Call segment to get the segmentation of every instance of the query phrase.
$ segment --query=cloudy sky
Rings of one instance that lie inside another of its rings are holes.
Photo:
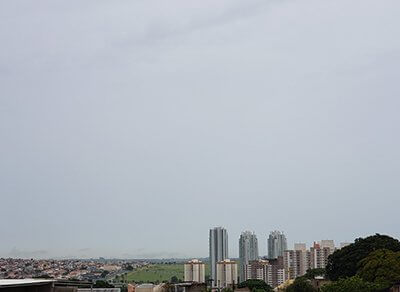
[[[0,5],[0,256],[29,257],[199,257],[208,255],[208,228],[221,225],[228,229],[230,240],[230,256],[238,256],[238,237],[242,230],[253,230],[258,234],[261,254],[266,254],[266,235],[273,229],[285,230],[290,244],[332,238],[338,243],[378,232],[399,238],[398,217],[400,198],[400,0],[204,0],[200,1],[110,0],[3,0]]]

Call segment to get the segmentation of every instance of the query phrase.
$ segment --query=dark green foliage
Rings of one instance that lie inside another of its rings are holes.
[[[170,280],[170,284],[171,283],[175,284],[179,282],[179,280],[176,276],[172,276]]]
[[[372,252],[379,249],[388,249],[394,251],[400,251],[400,242],[396,239],[385,235],[375,234],[377,235],[356,239],[354,243],[341,249],[336,251],[329,257],[327,266],[326,267],[326,274],[330,280],[337,280],[340,278],[347,278],[356,275],[358,268],[358,263]]]
[[[114,286],[105,281],[99,280],[93,285],[93,288],[114,288]]]
[[[325,276],[326,270],[323,268],[317,268],[315,269],[311,269],[307,270],[307,271],[305,275],[306,278],[311,280],[312,279],[313,279],[317,276]]]
[[[322,292],[377,292],[382,291],[381,287],[373,283],[370,283],[365,281],[359,277],[358,276],[354,276],[349,278],[339,280],[323,286],[321,289]]]
[[[400,252],[394,252],[390,250],[385,249],[381,249],[370,253],[367,257],[360,261],[358,275],[365,281],[373,282],[383,287],[388,288],[392,286],[395,283],[400,281]]]
[[[261,289],[257,289],[255,288],[251,291],[254,292],[265,292],[265,290]],[[271,291],[273,291],[272,289]]]
[[[109,271],[105,270],[101,273],[101,276],[99,277],[104,278],[109,274]]]
[[[240,283],[238,286],[238,288],[248,288],[252,291],[257,290],[262,290],[268,292],[273,291],[273,290],[268,284],[261,280],[254,279],[250,279]]]
[[[292,285],[291,285],[285,289],[286,292],[318,292],[316,291],[318,290],[314,289],[309,280],[303,277],[299,277],[297,278],[296,278]]]
[[[126,266],[126,269],[129,271],[133,271],[134,270],[133,266],[129,264],[129,265]]]

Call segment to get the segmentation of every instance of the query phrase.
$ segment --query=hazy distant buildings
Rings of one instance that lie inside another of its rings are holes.
[[[276,231],[272,231],[269,236],[268,239],[268,258],[271,259],[275,259],[279,257],[279,256],[283,256],[285,250],[287,250],[287,241],[286,236],[282,233],[284,232]]]
[[[216,286],[219,288],[233,287],[234,285],[238,283],[238,274],[237,263],[228,259],[224,259],[226,260],[220,261],[217,263],[216,276]]]
[[[210,230],[209,235],[209,249],[210,267],[211,273],[212,285],[214,288],[217,284],[216,280],[217,276],[217,263],[223,261],[228,258],[228,235],[226,229],[221,227],[217,227]]]
[[[255,234],[249,231],[244,231],[241,235],[239,239],[239,278],[240,282],[242,282],[246,280],[246,265],[248,265],[249,261],[253,261],[257,260],[259,256],[258,253],[258,242],[257,238]]]
[[[184,264],[184,281],[186,282],[190,282],[205,283],[205,264],[197,259],[194,259]]]

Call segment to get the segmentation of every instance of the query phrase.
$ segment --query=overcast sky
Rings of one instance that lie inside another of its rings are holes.
[[[398,219],[400,199],[400,1],[396,0],[211,0],[193,1],[113,0],[2,0],[0,7],[0,257],[193,257],[208,256],[208,228],[221,225],[228,229],[231,258],[238,255],[238,237],[242,230],[254,230],[259,238],[260,254],[266,254],[266,236],[273,229],[285,230],[290,244],[332,238],[338,243],[378,232],[400,238]]]

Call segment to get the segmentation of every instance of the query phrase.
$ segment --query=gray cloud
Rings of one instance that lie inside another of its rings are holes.
[[[86,1],[0,1],[0,229],[2,233],[1,255],[8,256],[15,245],[14,257],[45,250],[34,257],[97,256],[167,257],[184,256],[202,257],[208,254],[208,228],[223,224],[229,231],[231,256],[237,256],[237,238],[243,229],[255,230],[259,236],[261,254],[265,253],[265,236],[271,229],[285,230],[290,242],[332,238],[339,242],[377,232],[400,236],[391,214],[396,214],[399,202],[399,125],[400,87],[398,81],[400,62],[400,2],[396,0],[330,1],[326,0],[206,1]]]

